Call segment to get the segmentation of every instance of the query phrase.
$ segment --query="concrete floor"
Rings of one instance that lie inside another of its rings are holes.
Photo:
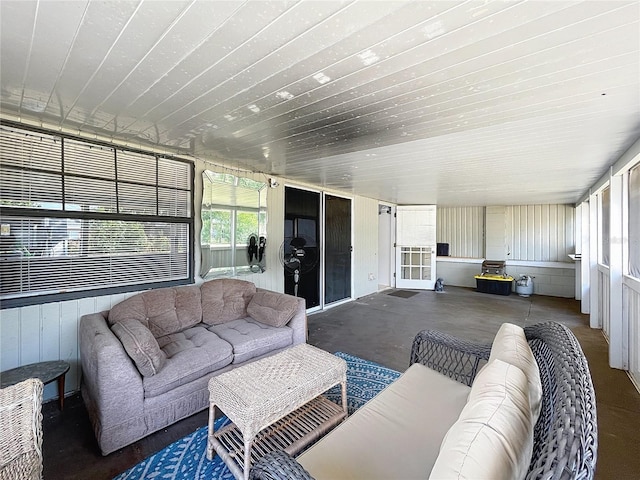
[[[413,337],[419,330],[427,328],[437,329],[471,340],[490,343],[501,324],[506,321],[523,326],[551,319],[569,326],[577,336],[588,359],[596,391],[599,431],[599,445],[596,479],[640,479],[640,396],[625,373],[608,367],[606,342],[601,332],[588,328],[588,317],[581,314],[576,300],[539,296],[529,297],[488,295],[466,288],[446,287],[444,292],[421,291],[409,298],[388,295],[394,291],[377,293],[309,316],[309,343],[331,352],[344,351],[403,372],[407,367]],[[56,401],[44,405],[44,478],[48,480],[63,479],[109,479],[174,441],[206,424],[207,412],[201,412],[106,457],[100,455],[80,395],[74,395],[66,400],[64,413],[57,412]]]

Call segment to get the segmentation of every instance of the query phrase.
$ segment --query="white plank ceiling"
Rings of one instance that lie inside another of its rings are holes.
[[[0,5],[1,114],[3,118],[157,146],[273,175],[401,204],[480,205],[574,203],[640,135],[640,4],[639,0],[541,1],[61,1],[1,0]]]

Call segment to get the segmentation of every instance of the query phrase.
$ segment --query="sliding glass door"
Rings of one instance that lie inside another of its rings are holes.
[[[325,194],[325,240],[324,244],[325,258],[324,266],[325,280],[325,290],[324,305],[351,298],[351,269],[352,258],[351,203],[350,199]]]

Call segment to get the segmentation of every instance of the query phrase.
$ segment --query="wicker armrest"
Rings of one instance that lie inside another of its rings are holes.
[[[293,480],[297,479],[304,480],[313,480],[309,473],[292,457],[283,451],[272,451],[263,457],[252,467],[249,477],[250,480]]]
[[[477,373],[480,362],[488,360],[492,345],[479,344],[467,341],[448,334],[432,330],[423,330],[416,335],[413,342],[410,360],[410,365],[418,362],[463,384],[471,385]]]
[[[531,480],[545,478],[580,480],[594,479],[597,456],[598,438],[597,413],[595,393],[587,360],[577,339],[570,329],[554,321],[525,327],[525,331],[538,365],[543,389],[542,410],[534,432],[534,448],[530,469],[526,478]]]
[[[43,466],[42,447],[43,432],[42,427],[42,415],[41,411],[43,390],[43,382],[38,379],[32,378],[0,390],[0,480],[41,479]]]

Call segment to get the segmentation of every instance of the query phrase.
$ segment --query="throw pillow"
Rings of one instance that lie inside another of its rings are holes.
[[[463,409],[458,419],[445,435],[437,458],[429,478],[433,479],[454,478],[458,479],[519,480],[526,476],[533,452],[533,426],[528,397],[528,383],[525,375],[519,368],[499,360],[493,360],[478,375],[472,386],[468,402]]]
[[[519,326],[509,323],[503,323],[496,335],[492,347],[490,355],[489,362],[493,360],[498,359],[516,366],[522,370],[527,378],[529,386],[529,399],[534,425],[536,423],[540,413],[542,400],[542,385],[538,366],[534,356],[528,343],[523,329]]]
[[[275,327],[282,327],[292,318],[297,308],[298,300],[294,297],[273,292],[265,291],[257,291],[253,296],[247,308],[247,312],[253,319],[265,324]]]
[[[140,373],[144,376],[152,376],[159,372],[166,360],[166,356],[160,348],[156,339],[148,328],[136,319],[124,319],[113,325],[112,330],[122,343],[127,353],[135,363]]]

